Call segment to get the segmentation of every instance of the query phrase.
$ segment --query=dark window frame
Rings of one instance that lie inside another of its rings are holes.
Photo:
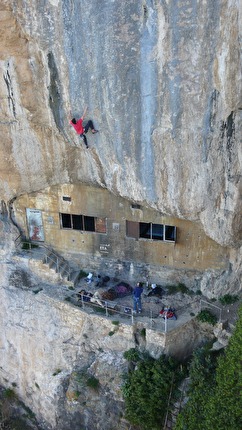
[[[177,230],[176,226],[173,226],[165,224],[152,223],[138,222],[130,221],[126,220],[126,237],[133,238],[137,240],[141,239],[142,240],[151,240],[155,241],[175,243],[176,242]],[[160,226],[160,232],[158,231]],[[168,233],[168,228],[169,230],[169,236]]]
[[[74,214],[60,213],[60,225],[61,229],[68,230],[75,230],[85,232],[97,233],[102,234],[107,234],[107,222],[106,218],[102,218],[98,217],[88,216],[80,214]],[[102,230],[106,230],[104,231],[100,231],[96,222],[98,219],[100,223],[100,219],[104,220],[103,221],[102,226]],[[68,221],[68,217],[69,219],[69,224]],[[66,225],[68,224],[69,226]]]

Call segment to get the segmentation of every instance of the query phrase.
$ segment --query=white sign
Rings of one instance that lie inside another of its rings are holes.
[[[44,241],[44,232],[42,218],[42,212],[39,210],[34,209],[26,208],[26,212],[27,220],[29,235],[29,239],[35,241]]]

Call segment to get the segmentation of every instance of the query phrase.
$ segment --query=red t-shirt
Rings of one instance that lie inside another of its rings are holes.
[[[70,123],[74,128],[78,134],[82,134],[84,133],[83,120],[81,117],[77,122],[76,124],[72,123],[72,121],[70,121]]]

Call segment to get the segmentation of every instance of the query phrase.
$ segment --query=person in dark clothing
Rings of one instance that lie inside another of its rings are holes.
[[[86,135],[86,134],[90,128],[91,130],[93,135],[99,131],[94,128],[94,126],[92,120],[89,120],[84,126],[83,121],[86,115],[87,109],[87,107],[85,107],[82,117],[78,120],[77,120],[74,118],[73,117],[70,121],[70,123],[83,140],[88,150],[88,145]]]
[[[143,292],[143,289],[140,283],[138,282],[136,286],[133,291],[133,310],[135,314],[138,310],[138,313],[141,313],[142,311],[142,307],[141,296]]]

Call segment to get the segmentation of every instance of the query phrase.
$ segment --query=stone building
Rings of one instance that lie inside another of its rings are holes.
[[[78,184],[72,185],[65,185],[49,187],[41,192],[21,195],[14,203],[14,212],[15,220],[20,227],[25,237],[33,241],[46,244],[86,269],[121,275],[131,280],[138,277],[144,280],[151,278],[157,282],[164,281],[169,271],[169,278],[176,282],[187,279],[189,273],[191,286],[196,275],[210,269],[223,270],[228,267],[228,250],[209,238],[198,223],[167,216],[158,211],[113,195],[107,190],[87,185]]]

